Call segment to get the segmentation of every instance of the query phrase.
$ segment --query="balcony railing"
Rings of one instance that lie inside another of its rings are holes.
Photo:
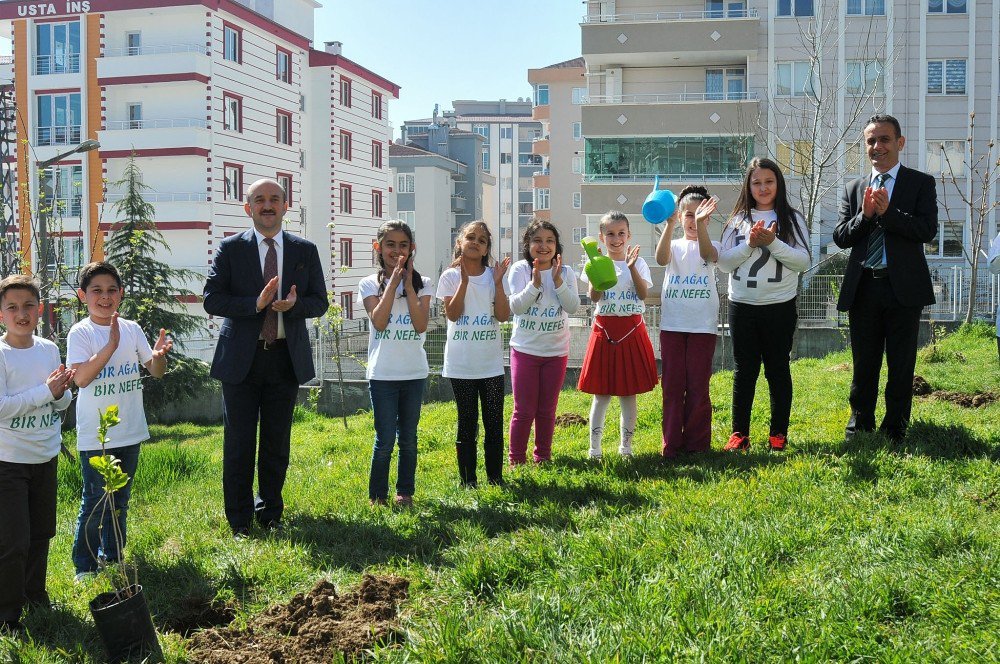
[[[467,208],[467,202],[464,196],[452,195],[451,200],[452,212],[465,212]]]
[[[599,14],[584,16],[582,22],[586,24],[624,22],[650,22],[696,20],[706,20],[732,18],[758,18],[758,13],[756,9],[725,9],[698,11],[638,13],[616,14]]]
[[[204,192],[142,192],[142,198],[147,202],[153,203],[160,202],[207,202],[208,198],[208,194]],[[104,201],[113,203],[122,200],[125,196],[125,192],[106,192]]]
[[[71,73],[80,73],[80,54],[69,54],[67,55],[45,55],[33,57],[33,70],[35,75],[41,75]]]
[[[583,174],[583,182],[598,183],[607,183],[611,182],[626,183],[652,183],[657,176],[663,179],[672,179],[697,182],[703,181],[723,181],[738,180],[743,174],[742,169],[731,173],[670,173],[650,174]]]
[[[48,212],[50,216],[55,218],[80,217],[82,213],[82,196],[75,196],[68,198],[56,198],[49,201],[39,200],[39,207],[43,212]]]
[[[207,128],[209,123],[206,119],[140,119],[138,120],[108,121],[105,128],[110,131],[141,129],[178,128]]]
[[[81,141],[81,126],[77,125],[73,126],[41,127],[36,127],[36,135],[35,146],[65,145],[74,144],[79,144]]]
[[[755,91],[741,91],[739,92],[688,92],[664,94],[637,94],[615,95],[595,95],[590,97],[590,104],[656,104],[690,102],[737,101],[753,101],[759,99],[759,93]]]
[[[207,48],[204,43],[192,43],[186,44],[145,45],[136,47],[130,47],[110,49],[105,50],[103,57],[114,57],[147,55],[181,53],[202,53],[209,56]]]

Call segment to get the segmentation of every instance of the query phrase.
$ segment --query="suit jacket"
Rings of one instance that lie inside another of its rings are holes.
[[[931,175],[900,165],[886,214],[866,220],[863,216],[862,207],[865,189],[869,186],[870,176],[866,175],[851,182],[847,185],[841,198],[838,224],[833,235],[835,243],[842,248],[852,248],[837,306],[839,311],[848,311],[853,303],[867,255],[869,237],[877,224],[883,228],[888,275],[893,292],[902,306],[925,306],[935,302],[930,274],[924,252],[924,244],[933,240],[938,232],[938,218],[935,181]]]
[[[257,242],[252,228],[242,233],[225,238],[218,248],[204,288],[204,308],[208,314],[224,317],[211,369],[211,376],[226,383],[240,383],[245,379],[251,366],[264,321],[265,311],[256,312],[256,302],[265,285]],[[283,314],[286,342],[297,379],[302,384],[312,379],[315,373],[305,319],[323,315],[328,309],[327,290],[317,248],[307,240],[283,231],[283,258],[280,299],[285,299],[292,286],[296,286],[297,299],[295,305]]]

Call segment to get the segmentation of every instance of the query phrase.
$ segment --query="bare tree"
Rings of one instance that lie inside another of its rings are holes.
[[[961,208],[966,214],[969,230],[969,243],[962,243],[962,250],[970,268],[970,276],[967,294],[967,305],[964,322],[971,323],[975,312],[979,266],[985,244],[989,217],[1000,205],[994,194],[1000,178],[1000,152],[995,136],[987,142],[984,150],[977,150],[975,136],[975,111],[969,115],[969,133],[965,143],[961,162],[953,163],[944,143],[939,144],[944,164],[941,175],[942,191],[942,203],[948,224],[953,223],[947,199],[949,190],[953,191],[961,203]]]

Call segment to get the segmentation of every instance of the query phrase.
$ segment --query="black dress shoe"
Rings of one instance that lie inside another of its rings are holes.
[[[239,527],[232,528],[232,535],[234,540],[240,541],[245,540],[250,538],[250,531],[249,527],[243,526]]]

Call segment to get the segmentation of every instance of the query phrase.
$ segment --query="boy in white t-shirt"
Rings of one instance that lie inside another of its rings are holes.
[[[0,636],[21,631],[20,616],[25,605],[47,607],[49,602],[45,586],[49,541],[55,535],[57,481],[56,466],[61,444],[61,411],[69,407],[72,397],[69,388],[75,373],[61,364],[58,348],[52,342],[34,336],[41,310],[39,288],[27,275],[15,275],[0,281],[0,315],[7,332],[0,340],[0,503],[3,507],[3,516],[0,520]]]
[[[152,349],[137,322],[119,318],[117,311],[123,298],[122,283],[118,270],[108,262],[93,262],[83,267],[80,272],[78,296],[88,307],[89,316],[71,327],[67,340],[67,363],[76,371],[75,380],[80,389],[76,408],[77,424],[77,443],[83,477],[83,490],[72,555],[78,581],[98,570],[100,560],[118,562],[126,542],[126,515],[141,442],[149,438],[143,405],[140,366],[145,367],[152,377],[161,378],[166,370],[166,355],[173,346],[164,329],[160,329],[158,340]],[[116,403],[119,409],[121,423],[109,431],[106,449],[121,461],[121,468],[130,478],[126,486],[115,493],[116,528],[112,526],[112,513],[97,514],[96,509],[103,494],[103,478],[90,466],[89,458],[103,454],[97,435],[100,413]]]

